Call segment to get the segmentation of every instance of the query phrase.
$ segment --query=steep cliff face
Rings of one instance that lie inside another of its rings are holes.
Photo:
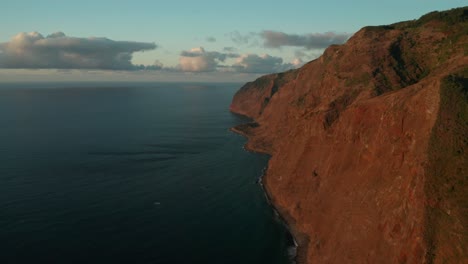
[[[269,153],[271,157],[264,181],[266,189],[272,200],[290,225],[299,243],[298,260],[303,263],[462,263],[468,261],[468,188],[467,184],[468,164],[468,7],[442,12],[429,13],[418,20],[398,23],[394,25],[362,28],[342,46],[330,46],[321,57],[296,70],[262,77],[242,87],[235,96],[230,107],[231,111],[252,117],[257,122],[233,128],[249,138],[246,147],[251,150]]]

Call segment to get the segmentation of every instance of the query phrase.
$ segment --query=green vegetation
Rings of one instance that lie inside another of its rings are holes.
[[[362,74],[354,78],[347,78],[345,81],[345,86],[347,87],[360,85],[365,86],[367,86],[370,82],[372,78],[371,74],[367,73],[362,73]]]
[[[359,90],[352,90],[350,89],[334,100],[329,104],[329,108],[325,114],[324,127],[326,129],[330,128],[335,121],[339,118],[341,114],[348,106],[352,104],[359,94]]]
[[[301,95],[295,102],[296,106],[299,107],[303,107],[305,104],[306,95]]]
[[[468,253],[468,232],[464,227],[468,226],[468,136],[468,67],[458,73],[448,76],[442,80],[440,92],[440,107],[437,120],[434,126],[429,144],[429,163],[426,169],[425,193],[430,201],[426,213],[427,232],[424,236],[429,249],[427,257],[430,263],[461,263],[463,259]],[[443,245],[455,245],[450,252],[438,252],[438,244]]]
[[[463,7],[461,8],[452,9],[450,10],[441,12],[435,11],[422,16],[419,20],[418,20],[420,24],[424,24],[431,21],[441,21],[447,23],[448,25],[452,25],[468,21],[468,7]]]
[[[415,51],[414,48],[416,46],[416,42],[413,38],[403,35],[398,38],[398,40],[390,47],[390,52],[394,61],[393,62],[393,68],[396,74],[400,77],[401,87],[405,87],[413,84],[417,82],[429,74],[430,70],[429,69],[430,67],[426,61],[426,57],[420,52]]]
[[[399,87],[394,87],[387,76],[383,73],[380,71],[376,71],[374,74],[374,78],[375,78],[378,84],[375,86],[374,91],[375,89],[375,94],[378,96],[390,91],[397,90],[398,88]]]
[[[278,73],[277,76],[277,78],[275,80],[275,84],[280,87],[289,82],[295,79],[296,79],[297,76],[299,71],[297,70],[290,70],[282,73]]]
[[[454,24],[464,23],[468,21],[468,7],[460,7],[462,8],[457,8],[446,11],[441,12],[435,11],[422,16],[422,17],[417,20],[407,21],[396,23],[389,26],[398,29],[403,29],[419,27],[430,22],[442,22],[449,26],[456,25]]]
[[[267,76],[263,76],[257,79],[253,82],[251,84],[258,89],[262,90],[264,89],[270,84],[272,77],[271,75],[265,75]]]
[[[396,29],[401,30],[401,33],[396,41],[390,46],[391,61],[387,62],[382,62],[382,65],[388,65],[391,67],[380,70],[373,73],[376,83],[375,91],[377,95],[409,86],[419,81],[423,78],[429,75],[432,70],[446,63],[457,54],[468,54],[468,11],[468,7],[464,7],[442,12],[433,12],[423,16],[419,20],[401,22],[388,26],[370,27],[366,28],[371,32],[377,32],[392,29]],[[439,32],[443,34],[435,34],[432,40],[433,42],[430,46],[425,43],[423,37],[432,31]],[[359,80],[348,80],[345,84],[350,86]],[[392,70],[396,75],[389,74]]]
[[[394,29],[394,27],[390,25],[381,25],[379,26],[367,26],[363,28],[367,33],[382,33],[388,30]]]

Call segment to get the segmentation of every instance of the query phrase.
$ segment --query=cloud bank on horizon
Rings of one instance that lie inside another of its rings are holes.
[[[279,72],[300,66],[303,62],[300,60],[296,60],[291,63],[283,63],[283,59],[279,57],[271,56],[267,54],[262,55],[252,54],[245,54],[241,55],[236,53],[224,53],[213,51],[206,51],[202,46],[188,51],[182,51],[180,55],[178,69],[185,72],[210,72],[217,71],[247,73],[266,73]],[[223,64],[228,58],[235,59],[234,63],[230,65]]]
[[[172,66],[166,66],[156,59],[153,65],[137,65],[132,62],[133,54],[137,52],[156,50],[159,46],[154,43],[126,41],[117,41],[101,37],[80,38],[67,36],[62,32],[57,32],[45,37],[38,32],[20,33],[15,36],[8,42],[0,43],[0,68],[9,69],[72,69],[121,70],[125,71],[148,70],[178,72],[219,72],[252,73],[257,74],[279,72],[302,66],[305,59],[311,58],[306,52],[312,50],[322,50],[332,44],[341,44],[349,38],[349,34],[345,33],[338,34],[331,32],[299,35],[267,30],[258,33],[250,33],[243,35],[238,32],[231,32],[228,36],[236,46],[249,45],[256,45],[265,48],[278,49],[289,46],[303,49],[295,52],[295,59],[290,62],[284,62],[283,58],[267,54],[237,53],[238,47],[224,47],[222,52],[216,51],[208,51],[201,47],[184,50],[179,53],[178,65]],[[211,42],[216,42],[216,38],[207,36],[206,41]]]

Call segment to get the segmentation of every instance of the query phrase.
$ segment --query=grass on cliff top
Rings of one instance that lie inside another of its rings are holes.
[[[446,27],[463,24],[468,22],[468,7],[462,7],[444,11],[435,11],[424,15],[418,19],[414,20],[404,21],[395,23],[390,25],[370,26],[364,28],[369,31],[377,32],[394,29],[407,29],[420,27],[428,23],[433,22],[440,22],[444,23]]]
[[[280,87],[289,82],[293,80],[297,77],[298,71],[297,69],[292,69],[285,72],[278,73],[265,75],[258,78],[252,82],[247,83],[243,88],[247,89],[254,88],[261,90],[263,90],[268,87],[271,83],[273,81],[274,86]]]
[[[457,8],[445,11],[435,11],[424,15],[417,20],[407,21],[396,23],[391,25],[391,27],[399,29],[403,29],[410,28],[419,27],[430,22],[443,22],[448,26],[452,26],[458,24],[464,23],[468,21],[468,7],[460,7],[462,8]]]

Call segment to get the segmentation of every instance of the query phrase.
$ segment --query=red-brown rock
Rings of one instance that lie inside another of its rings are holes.
[[[329,47],[321,57],[296,70],[262,77],[242,87],[235,96],[230,107],[231,111],[252,117],[257,123],[237,127],[233,130],[248,136],[247,149],[272,154],[264,181],[266,189],[274,204],[290,225],[299,245],[298,260],[303,263],[468,263],[468,185],[468,7],[442,12],[433,12],[417,20],[385,26],[362,28],[345,45]]]

